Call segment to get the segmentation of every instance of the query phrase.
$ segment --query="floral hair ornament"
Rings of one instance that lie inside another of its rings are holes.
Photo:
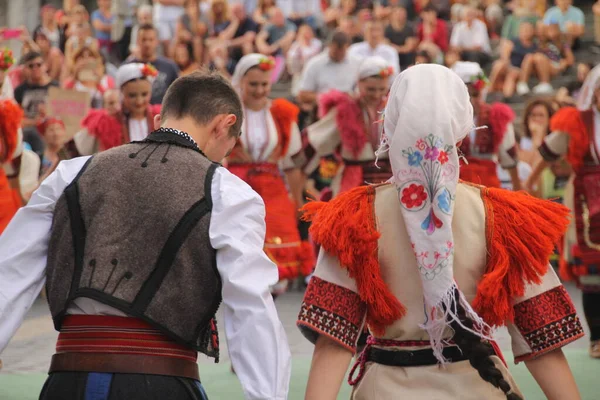
[[[480,91],[482,90],[488,85],[489,81],[484,72],[482,70],[480,73],[472,77],[469,83],[470,84],[477,90]]]
[[[264,57],[260,59],[259,58],[258,68],[263,71],[270,71],[275,68],[275,59],[272,57]]]
[[[6,48],[2,50],[0,50],[0,70],[6,71],[7,70],[13,65],[15,61],[12,50]]]
[[[148,63],[147,63],[145,64],[144,64],[141,70],[142,75],[145,77],[150,77],[154,78],[155,77],[158,75],[158,72],[156,68],[152,65]]]
[[[393,69],[391,66],[388,66],[380,71],[379,76],[382,78],[387,78],[393,75],[394,70]]]

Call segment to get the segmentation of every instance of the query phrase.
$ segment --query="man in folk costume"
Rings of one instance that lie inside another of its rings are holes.
[[[356,95],[352,95],[333,90],[319,96],[319,114],[321,119],[307,128],[305,133],[304,146],[302,152],[294,156],[295,162],[302,166],[306,175],[312,174],[318,167],[322,157],[334,154],[342,160],[342,167],[338,169],[331,185],[333,196],[366,183],[382,183],[391,177],[391,170],[386,154],[380,155],[380,163],[375,167],[376,151],[381,135],[382,125],[376,122],[381,120],[389,85],[389,80],[395,71],[391,65],[381,57],[368,57],[359,66]]]
[[[364,324],[373,332],[351,375],[352,400],[397,400],[399,392],[407,399],[515,400],[523,398],[491,336],[493,327],[508,324],[516,362],[524,362],[547,396],[552,399],[579,399],[578,389],[560,347],[585,335],[567,292],[547,263],[554,245],[568,225],[568,210],[559,204],[543,201],[524,194],[459,182],[459,158],[456,146],[474,128],[473,111],[464,82],[447,67],[424,63],[410,68],[399,75],[392,86],[385,112],[383,149],[388,151],[393,174],[390,184],[357,187],[328,202],[308,203],[304,208],[305,216],[312,220],[311,234],[322,245],[316,269],[305,294],[297,324],[305,336],[316,344],[305,398],[336,398]]]
[[[241,135],[227,161],[227,166],[230,171],[250,185],[265,201],[267,229],[264,248],[267,255],[278,266],[280,282],[274,290],[275,295],[286,289],[288,282],[299,276],[305,276],[311,273],[315,263],[312,247],[308,242],[301,240],[297,224],[297,211],[303,204],[303,189],[300,171],[291,160],[291,155],[297,153],[301,147],[300,133],[297,126],[298,107],[284,99],[269,100],[271,85],[270,78],[275,64],[273,59],[260,54],[250,54],[243,57],[237,65],[231,82],[240,95],[245,117]]]
[[[19,211],[0,239],[0,351],[5,348],[45,283],[54,326],[60,332],[50,374],[39,399],[150,399],[207,399],[198,374],[197,351],[219,360],[219,340],[215,316],[221,302],[229,353],[247,399],[287,399],[291,364],[287,340],[268,288],[277,281],[277,269],[263,252],[265,230],[263,201],[250,187],[218,164],[234,146],[242,126],[243,112],[237,93],[221,75],[197,72],[173,82],[165,97],[161,115],[155,118],[155,130],[143,140],[111,149],[92,157],[81,157],[60,163],[56,171],[43,182],[27,206]]]
[[[115,116],[106,109],[91,109],[82,122],[83,130],[76,134],[74,140],[80,155],[89,155],[131,142],[145,139],[153,129],[153,119],[160,113],[161,105],[150,105],[150,99],[152,92],[152,83],[157,75],[156,69],[150,64],[133,63],[123,65],[118,69],[116,80],[117,87],[121,92],[122,102],[121,109]]]
[[[474,111],[475,129],[466,136],[459,148],[466,162],[461,165],[460,179],[490,187],[501,187],[501,183],[497,175],[497,164],[509,172],[514,191],[520,190],[521,186],[517,168],[518,163],[516,142],[513,124],[515,114],[508,105],[501,103],[487,104],[483,99],[487,81],[484,73],[479,64],[474,62],[456,62],[451,69],[459,75],[468,88]]]
[[[583,293],[583,305],[591,336],[590,356],[600,359],[600,271],[598,267],[600,263],[600,66],[596,66],[589,74],[582,87],[580,98],[577,107],[566,107],[559,110],[550,120],[550,129],[552,133],[545,137],[539,150],[543,159],[537,163],[526,185],[530,191],[543,171],[552,164],[564,158],[573,167],[573,172],[565,190],[564,203],[571,210],[572,218],[562,246],[560,265],[561,276],[566,280],[575,280]]]

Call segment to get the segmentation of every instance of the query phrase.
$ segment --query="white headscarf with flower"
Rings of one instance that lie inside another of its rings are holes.
[[[119,89],[125,84],[130,81],[138,79],[146,79],[152,84],[155,78],[158,74],[158,72],[151,64],[135,63],[123,64],[117,71],[116,78],[116,84]]]
[[[254,67],[258,67],[264,71],[272,71],[275,66],[275,62],[273,58],[261,54],[255,53],[254,53],[243,56],[237,64],[232,77],[232,85],[239,93],[241,88],[241,83],[242,79],[250,69]]]
[[[374,76],[378,76],[384,78],[388,78],[394,74],[394,69],[386,60],[379,56],[372,56],[367,58],[360,64],[358,72],[358,80],[360,80]]]
[[[489,328],[474,311],[460,291],[456,299],[457,286],[453,276],[453,263],[454,249],[452,223],[455,196],[459,172],[459,161],[456,146],[474,127],[473,112],[467,88],[459,76],[447,67],[431,64],[420,64],[407,69],[396,78],[392,86],[385,112],[384,125],[384,137],[379,151],[388,150],[393,174],[391,180],[397,188],[403,216],[416,259],[423,287],[425,312],[422,328],[428,332],[434,353],[440,362],[445,362],[442,352],[444,344],[443,336],[450,320],[460,321],[457,315],[456,303],[461,304],[470,318],[474,321],[475,333],[483,337]]]

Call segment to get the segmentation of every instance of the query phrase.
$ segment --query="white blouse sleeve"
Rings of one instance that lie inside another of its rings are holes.
[[[0,237],[0,353],[6,347],[9,341],[21,324],[26,314],[44,285],[48,245],[55,204],[65,189],[77,175],[89,157],[82,157],[61,162],[56,169],[40,186],[33,194],[29,203],[18,211]]]
[[[286,153],[283,157],[280,162],[280,169],[286,170],[296,168],[294,161],[292,160],[292,156],[296,154],[302,150],[302,143],[301,134],[298,125],[294,122],[291,129],[290,142]]]
[[[276,267],[268,258],[263,250],[266,229],[264,204],[260,196],[241,180],[223,168],[217,168],[212,183],[212,192],[213,206],[209,231],[211,244],[217,252],[217,267],[222,279],[222,287],[224,323],[230,358],[243,388],[246,399],[256,400],[261,399],[283,400],[287,398],[291,367],[291,357],[285,331],[278,317],[269,288],[278,281],[278,272]]]

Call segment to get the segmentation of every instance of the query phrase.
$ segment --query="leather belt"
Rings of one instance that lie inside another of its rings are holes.
[[[143,374],[173,376],[199,380],[198,364],[188,360],[171,357],[131,354],[87,353],[60,353],[53,355],[51,362],[49,373],[56,372],[92,372],[115,373]]]
[[[435,365],[439,363],[434,355],[432,349],[412,350],[413,351],[403,350],[398,351],[394,350],[389,350],[372,347],[368,353],[366,361],[389,366],[394,366],[405,367]],[[443,350],[443,357],[452,362],[462,361],[469,359],[460,350],[457,346],[445,347]]]

